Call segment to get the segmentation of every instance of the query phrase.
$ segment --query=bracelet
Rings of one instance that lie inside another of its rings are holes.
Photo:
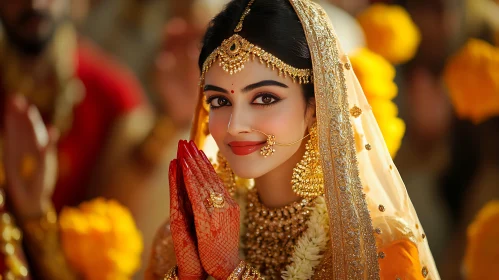
[[[177,273],[178,266],[175,266],[169,270],[165,275],[163,279],[164,280],[179,280]]]
[[[241,261],[234,271],[229,275],[228,280],[238,280],[239,278],[243,272],[246,266],[246,263],[243,261]]]
[[[258,271],[254,268],[242,260],[233,272],[232,272],[228,278],[228,280],[236,280],[240,279],[239,276],[243,280],[262,280],[264,279]]]

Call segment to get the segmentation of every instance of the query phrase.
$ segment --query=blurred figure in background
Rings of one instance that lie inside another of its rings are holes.
[[[143,147],[147,146],[152,125],[151,112],[139,83],[129,70],[114,61],[88,41],[78,36],[69,19],[71,10],[69,0],[40,1],[32,0],[12,1],[0,0],[1,33],[0,44],[0,109],[3,164],[1,170],[6,197],[2,196],[2,204],[7,200],[7,204],[18,222],[28,248],[28,258],[33,262],[36,273],[44,279],[69,279],[70,269],[64,269],[64,258],[53,234],[42,234],[48,230],[57,235],[57,229],[40,228],[47,217],[55,217],[52,210],[59,211],[65,206],[76,206],[85,199],[101,196],[117,198],[130,208],[138,221],[140,216],[129,202],[125,188],[115,188],[122,180],[122,172],[131,170],[144,173],[142,166],[135,164],[143,158]],[[0,267],[4,275],[13,274],[18,278],[27,274],[27,268],[12,259],[10,250],[6,266],[2,260]],[[54,143],[54,151],[48,152],[49,143]],[[4,237],[3,243],[10,244],[11,238]],[[12,224],[12,220],[2,219],[2,223]],[[145,188],[140,191],[146,195],[149,189]],[[54,160],[57,156],[58,165]]]

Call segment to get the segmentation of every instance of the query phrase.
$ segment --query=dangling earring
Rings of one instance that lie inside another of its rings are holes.
[[[221,153],[220,150],[217,154],[217,163],[215,167],[215,170],[218,175],[224,184],[230,195],[233,196],[235,192],[236,186],[236,180],[235,175],[229,165],[226,159]]]
[[[323,194],[324,190],[324,183],[322,167],[320,161],[320,156],[318,146],[317,125],[315,122],[309,130],[310,138],[306,144],[305,154],[302,159],[293,170],[292,181],[292,189],[294,193],[303,198],[312,198]]]
[[[265,157],[273,155],[275,153],[275,149],[273,147],[276,143],[276,139],[275,135],[267,135],[267,139],[266,143],[267,145],[261,148],[260,153],[261,155]]]

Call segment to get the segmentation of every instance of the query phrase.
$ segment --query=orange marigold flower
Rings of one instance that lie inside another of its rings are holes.
[[[357,19],[364,31],[367,47],[377,53],[381,55],[392,63],[398,64],[406,62],[414,57],[421,41],[421,35],[419,30],[405,9],[396,5],[388,5],[379,3],[372,5],[360,14]]]
[[[66,208],[62,210],[59,221],[60,223],[62,244],[65,254],[72,265],[85,279],[98,280],[109,280],[113,279],[122,280],[130,279],[140,266],[140,256],[143,249],[142,238],[129,211],[116,201],[99,198],[92,201],[83,203],[77,208]]]
[[[465,264],[467,276],[467,279],[471,280],[480,279],[499,279],[499,269],[498,265],[499,255],[499,200],[495,200],[490,202],[482,208],[470,226],[469,225],[467,232],[468,240],[465,257]]]
[[[459,117],[465,119],[469,119],[475,123],[479,123],[484,121],[491,117],[499,115],[499,48],[495,47],[484,41],[474,39],[470,39],[464,47],[455,54],[448,62],[445,69],[444,78],[447,85],[452,103]]]

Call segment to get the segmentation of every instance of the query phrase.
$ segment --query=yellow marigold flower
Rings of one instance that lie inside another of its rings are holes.
[[[395,118],[379,119],[377,117],[377,121],[390,154],[394,159],[401,145],[403,137],[405,133],[406,128],[405,123],[402,119],[394,117]]]
[[[458,116],[464,119],[470,119],[475,123],[479,123],[484,121],[491,117],[499,115],[499,48],[493,46],[483,41],[475,39],[470,39],[464,47],[455,54],[448,62],[445,69],[444,78],[447,85],[452,103]]]
[[[498,240],[499,234],[499,199],[488,203],[478,214],[472,223],[468,228],[467,233],[468,237],[467,240],[468,242],[465,257],[465,264],[467,276],[467,279],[471,280],[480,279],[499,279],[499,269],[498,265],[499,255],[499,244]]]
[[[398,112],[397,106],[391,101],[397,94],[398,89],[394,82],[395,74],[395,69],[388,61],[381,56],[367,49],[360,49],[352,54],[350,60],[352,65],[374,114],[386,143],[391,156],[395,156],[400,147],[402,139],[405,133],[405,124],[402,119],[397,118]]]
[[[62,210],[59,221],[60,223],[62,244],[65,254],[72,265],[86,280],[125,280],[130,279],[140,266],[140,255],[143,249],[142,238],[129,211],[118,203],[112,200],[109,201],[99,198],[92,201],[83,203],[77,208],[66,208]]]
[[[365,48],[363,48],[356,51],[351,55],[350,60],[354,70],[364,91],[365,95],[369,98],[378,98],[393,99],[397,94],[398,88],[394,82],[395,74],[395,68],[385,59],[381,56]]]
[[[360,14],[357,18],[364,31],[366,40],[367,47],[385,58],[391,62],[397,64],[406,62],[414,57],[421,41],[421,35],[419,30],[406,10],[399,6],[395,5],[388,5],[379,3],[372,5]]]

